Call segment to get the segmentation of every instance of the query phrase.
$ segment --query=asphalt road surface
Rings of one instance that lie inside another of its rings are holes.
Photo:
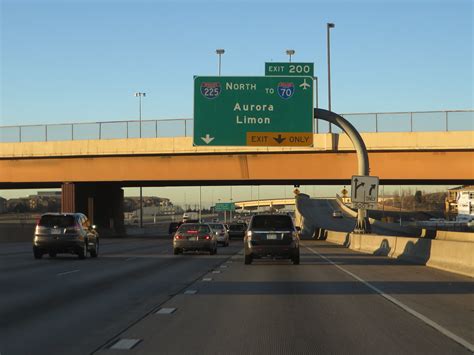
[[[472,279],[445,272],[386,258],[357,253],[323,241],[302,241],[300,265],[295,266],[284,260],[259,260],[250,265],[243,265],[242,241],[233,241],[229,248],[220,247],[217,255],[172,255],[171,240],[152,238],[104,240],[99,259],[77,260],[75,256],[66,255],[51,259],[34,260],[29,243],[0,244],[0,351],[2,355],[25,354],[330,354],[338,353],[365,354],[471,354],[468,348],[474,344],[474,286]],[[126,347],[134,343],[123,339],[135,339],[139,342],[129,350],[117,350],[122,344]],[[163,308],[176,308],[171,314],[155,314]]]
[[[299,203],[299,209],[304,216],[309,217],[308,225],[313,225],[328,230],[347,232],[352,232],[356,223],[356,218],[350,216],[341,210],[335,199],[308,199],[302,199]],[[398,227],[395,223],[388,224],[377,221],[376,223],[371,226],[373,233],[383,235],[410,236],[408,237],[418,236],[413,234],[414,228],[402,227]],[[335,209],[343,213],[343,218],[333,218],[332,214]]]

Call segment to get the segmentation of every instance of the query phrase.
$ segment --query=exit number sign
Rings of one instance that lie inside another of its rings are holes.
[[[314,77],[314,63],[298,63],[276,62],[266,62],[265,65],[265,76],[308,76]]]

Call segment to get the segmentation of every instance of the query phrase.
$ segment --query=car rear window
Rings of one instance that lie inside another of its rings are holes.
[[[229,226],[229,230],[234,231],[241,231],[246,229],[246,226],[242,224],[237,224],[235,225],[231,225]]]
[[[209,224],[211,228],[215,229],[216,230],[223,230],[224,228],[222,224]]]
[[[59,215],[45,215],[43,216],[42,216],[39,222],[39,226],[51,228],[57,226],[55,227],[64,228],[76,225],[75,224],[75,220],[74,216],[68,215],[63,216]]]
[[[206,233],[210,232],[210,229],[208,225],[198,224],[184,224],[179,227],[178,232],[185,233]]]
[[[251,228],[261,228],[282,229],[293,229],[293,225],[291,217],[283,215],[270,215],[268,216],[257,216],[253,217],[252,221]]]

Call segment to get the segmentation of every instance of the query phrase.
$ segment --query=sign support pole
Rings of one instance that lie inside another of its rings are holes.
[[[319,108],[314,110],[314,118],[321,119],[333,124],[342,129],[349,137],[355,147],[358,160],[358,175],[369,176],[370,169],[369,168],[369,162],[367,150],[364,142],[358,131],[353,127],[351,123],[336,113]],[[371,226],[367,214],[367,210],[358,208],[357,222],[354,231],[355,233],[364,234],[371,232]]]

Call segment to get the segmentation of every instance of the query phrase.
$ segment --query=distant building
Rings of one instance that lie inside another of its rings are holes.
[[[467,186],[462,186],[454,188],[448,190],[448,192],[445,203],[446,209],[447,214],[456,214],[459,216],[474,216],[474,185],[469,185]]]

